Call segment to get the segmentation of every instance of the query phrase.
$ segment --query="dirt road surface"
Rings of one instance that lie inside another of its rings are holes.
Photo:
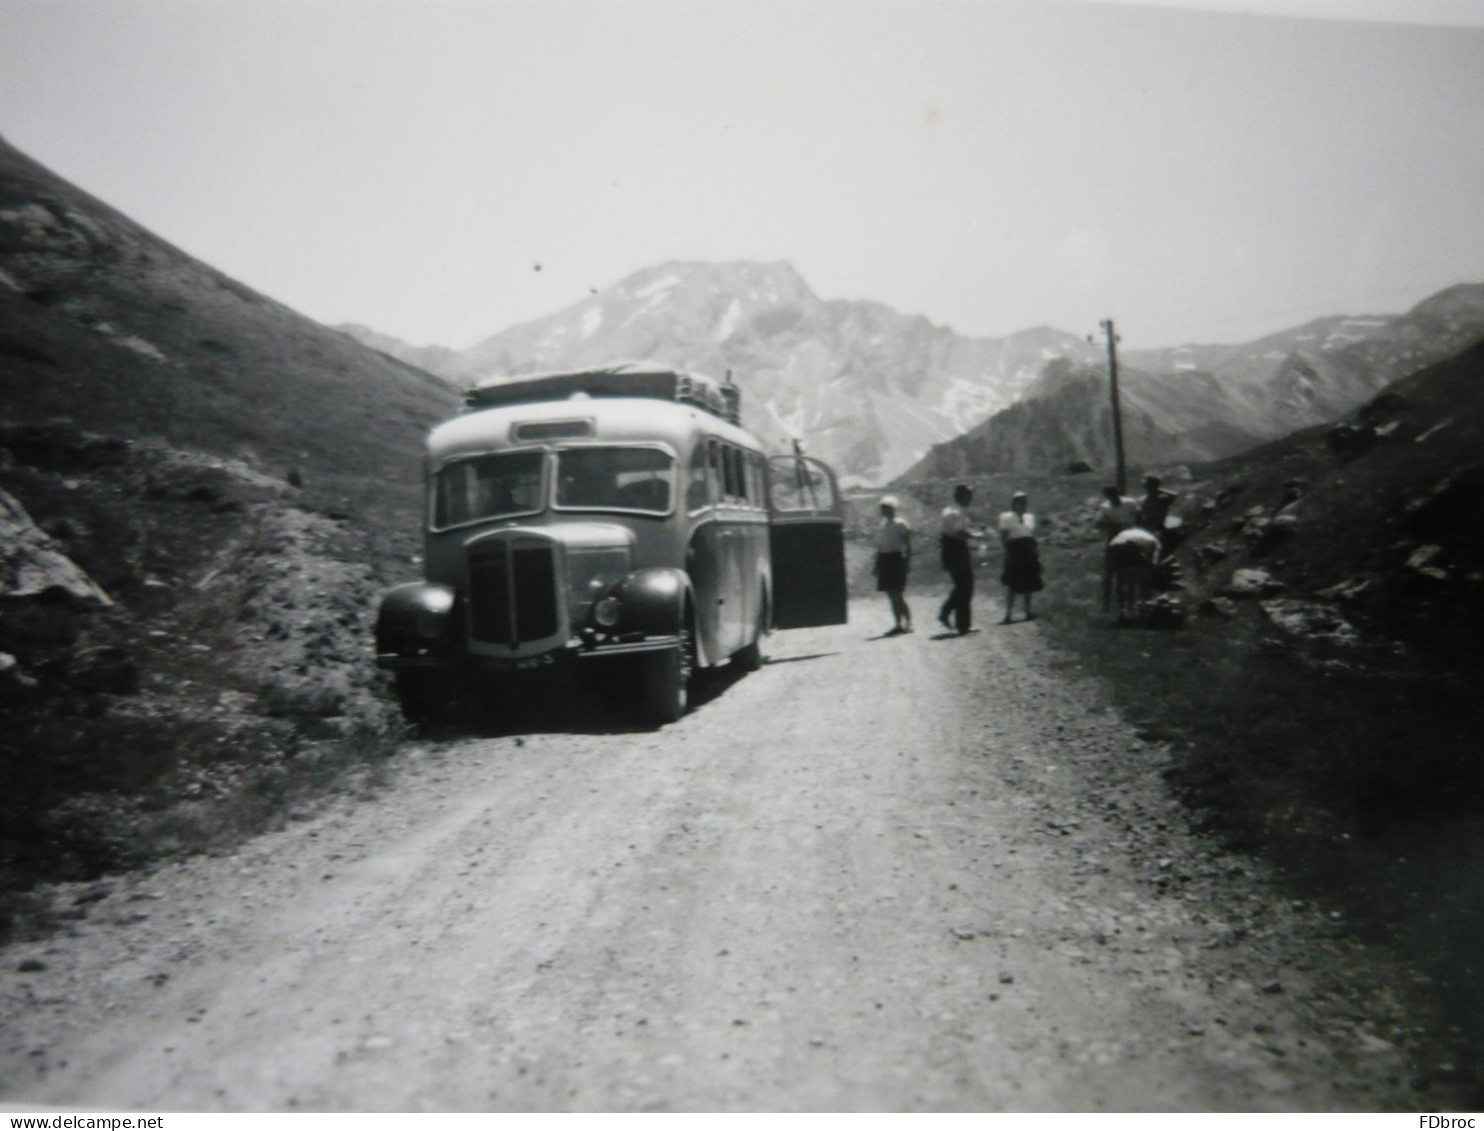
[[[680,723],[651,731],[558,715],[513,734],[413,741],[393,758],[390,784],[369,798],[343,798],[237,850],[75,889],[73,931],[8,949],[0,976],[0,1100],[7,1104],[179,1110],[1099,1110],[1392,1109],[1446,1103],[1437,1089],[1421,1098],[1411,1037],[1424,1025],[1387,986],[1397,975],[1342,938],[1331,911],[1281,898],[1257,866],[1192,840],[1158,778],[1167,752],[1120,721],[1074,664],[1047,649],[1037,624],[873,640],[868,608],[848,627],[775,634],[761,672],[724,681]]]

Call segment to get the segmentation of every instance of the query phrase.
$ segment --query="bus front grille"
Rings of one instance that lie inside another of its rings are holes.
[[[558,592],[553,548],[550,544],[534,545],[497,541],[471,547],[469,562],[471,635],[475,641],[511,645],[547,639],[558,633]]]

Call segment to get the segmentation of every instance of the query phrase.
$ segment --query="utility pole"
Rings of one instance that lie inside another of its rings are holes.
[[[1116,486],[1120,494],[1125,493],[1127,486],[1125,457],[1118,378],[1117,355],[1116,347],[1119,340],[1112,318],[1099,323],[1106,337],[1116,466]]]

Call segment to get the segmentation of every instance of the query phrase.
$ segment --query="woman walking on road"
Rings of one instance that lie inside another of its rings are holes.
[[[894,627],[885,634],[895,636],[912,632],[911,611],[903,596],[910,564],[912,545],[911,528],[897,516],[898,502],[894,496],[884,496],[879,505],[882,520],[875,538],[876,557],[873,570],[877,579],[877,590],[887,593],[895,621]]]
[[[952,590],[939,609],[938,620],[945,628],[962,636],[976,630],[972,629],[972,599],[974,587],[974,574],[970,543],[982,537],[970,527],[966,511],[972,500],[972,490],[967,484],[960,484],[954,488],[952,504],[943,510],[939,534],[942,566],[950,575]]]
[[[1033,594],[1044,587],[1035,534],[1036,524],[1034,515],[1028,511],[1028,498],[1024,492],[1017,492],[1011,497],[1011,509],[999,517],[999,532],[1005,555],[1001,580],[1005,587],[1005,614],[1000,624],[1011,624],[1015,595],[1023,597],[1024,620],[1035,619],[1031,607]]]

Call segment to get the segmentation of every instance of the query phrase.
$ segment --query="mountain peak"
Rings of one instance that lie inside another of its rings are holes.
[[[878,303],[820,299],[791,262],[671,260],[637,271],[565,309],[490,337],[462,355],[460,367],[438,366],[440,372],[479,379],[606,363],[618,358],[637,358],[717,376],[731,370],[744,388],[744,419],[765,442],[781,447],[799,437],[851,481],[880,482],[911,465],[933,445],[958,434],[1014,399],[1057,351],[1048,335],[1018,344],[968,338]]]
[[[634,272],[598,294],[648,298],[680,288],[691,292],[724,291],[739,297],[752,297],[755,302],[819,301],[797,270],[787,261],[760,262],[750,261],[713,262],[692,260],[673,260]]]

